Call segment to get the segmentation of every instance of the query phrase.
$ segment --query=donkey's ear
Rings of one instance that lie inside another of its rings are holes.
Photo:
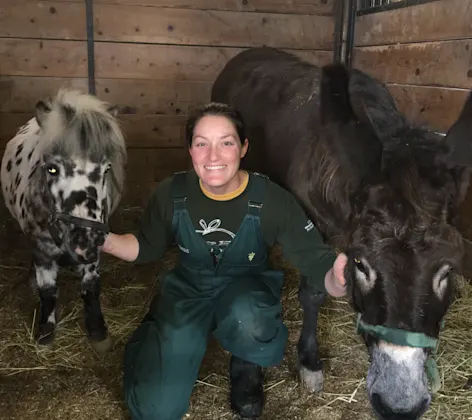
[[[450,128],[446,136],[446,142],[449,146],[451,152],[449,157],[452,164],[460,166],[472,166],[472,91],[471,91],[457,120]]]
[[[320,114],[322,123],[325,124],[332,122],[336,122],[347,123],[353,119],[353,112],[349,100],[349,93],[348,89],[349,83],[349,74],[348,70],[344,65],[338,64],[330,64],[323,67],[321,71],[321,82],[320,93],[321,99]]]
[[[48,113],[51,112],[51,102],[49,98],[46,98],[48,99],[38,101],[35,107],[35,116],[39,126],[42,127],[45,118]]]
[[[403,129],[407,123],[406,118],[398,110],[393,98],[384,84],[363,72],[353,69],[351,73],[349,84],[350,103],[355,114],[359,121],[370,126],[381,141],[387,140]]]

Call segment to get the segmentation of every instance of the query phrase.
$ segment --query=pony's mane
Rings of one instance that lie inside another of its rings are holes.
[[[124,180],[124,166],[127,158],[126,145],[119,123],[110,109],[110,105],[94,96],[73,90],[61,89],[54,98],[46,103],[48,110],[38,122],[41,128],[39,147],[41,148],[41,154],[55,153],[68,158],[85,158],[99,163],[104,157],[111,162],[110,174],[111,178],[108,195],[111,213],[115,210],[121,196]]]

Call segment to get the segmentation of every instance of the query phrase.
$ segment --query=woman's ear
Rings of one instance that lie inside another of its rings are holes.
[[[248,150],[249,144],[249,142],[247,138],[244,141],[243,145],[242,143],[241,155],[240,153],[241,160],[245,156]]]

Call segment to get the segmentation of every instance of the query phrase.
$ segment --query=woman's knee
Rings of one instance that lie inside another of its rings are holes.
[[[282,322],[281,314],[282,308],[280,301],[275,296],[259,291],[252,291],[252,292],[237,294],[230,302],[226,302],[225,307],[219,310],[217,315],[219,327],[221,327],[229,332],[238,334],[242,339],[247,338],[263,342],[268,341],[275,336]]]
[[[179,392],[172,393],[164,392],[159,385],[151,383],[140,383],[136,381],[132,381],[124,384],[124,398],[128,409],[133,420],[180,420],[185,414],[188,409],[189,401],[182,398]]]

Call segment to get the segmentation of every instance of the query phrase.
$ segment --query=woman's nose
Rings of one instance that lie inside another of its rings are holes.
[[[211,160],[217,160],[219,157],[219,152],[217,147],[211,147],[210,150],[210,155],[209,155]]]

